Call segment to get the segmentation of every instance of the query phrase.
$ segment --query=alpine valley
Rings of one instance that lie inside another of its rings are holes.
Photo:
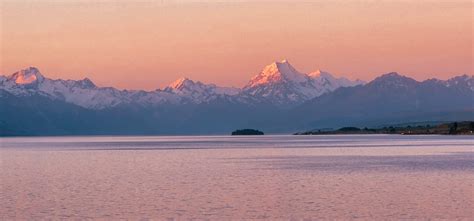
[[[185,78],[178,79],[166,87],[152,91],[134,90],[121,90],[111,87],[98,87],[90,79],[76,80],[48,79],[37,68],[31,67],[6,76],[0,76],[0,135],[129,135],[180,134],[228,134],[237,128],[257,128],[268,133],[288,133],[318,128],[332,128],[349,125],[364,127],[370,127],[409,122],[418,122],[474,120],[474,76],[462,75],[446,80],[431,79],[420,82],[394,72],[382,75],[367,83],[362,81],[335,77],[329,73],[320,70],[310,73],[300,73],[287,60],[268,65],[241,88],[222,87]]]

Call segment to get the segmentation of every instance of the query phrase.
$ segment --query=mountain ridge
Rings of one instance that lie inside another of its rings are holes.
[[[166,87],[152,91],[136,90],[121,90],[111,87],[98,87],[90,79],[74,80],[50,79],[42,75],[37,68],[28,68],[8,76],[0,76],[0,135],[116,135],[139,134],[147,135],[166,134],[227,134],[238,128],[259,128],[269,133],[291,133],[308,129],[353,125],[362,127],[418,121],[457,121],[474,119],[474,76],[462,75],[445,80],[431,79],[420,81],[392,72],[384,74],[365,84],[352,81],[353,86],[344,86],[344,79],[334,77],[327,72],[317,71],[304,74],[281,62],[264,68],[262,72],[264,76],[276,76],[246,88],[232,89],[182,78]]]
[[[161,105],[167,103],[205,103],[223,97],[244,102],[254,102],[249,97],[259,98],[261,102],[270,102],[277,106],[287,108],[298,104],[327,92],[332,91],[339,87],[362,84],[362,81],[351,81],[345,78],[336,78],[326,72],[318,76],[300,73],[286,60],[265,66],[262,71],[251,79],[248,84],[240,88],[218,86],[214,84],[208,84],[182,77],[163,88],[158,88],[154,91],[134,90],[120,90],[113,87],[98,87],[88,78],[77,80],[51,79],[43,76],[38,68],[30,67],[16,72],[11,75],[0,78],[0,87],[17,95],[24,95],[34,93],[40,93],[55,99],[62,99],[67,102],[91,109],[101,109],[113,107],[120,104],[135,103],[142,105]]]
[[[469,88],[463,88],[448,86],[448,82],[457,76],[445,81],[437,80],[434,85],[433,80],[417,81],[413,79],[393,72],[381,76],[366,84],[361,86],[346,88],[340,88],[331,93],[310,100],[295,109],[291,114],[295,116],[306,116],[310,114],[313,116],[303,119],[299,119],[300,123],[308,125],[312,124],[327,125],[336,123],[340,126],[350,122],[356,125],[360,125],[369,121],[378,122],[401,119],[408,116],[418,116],[419,120],[423,118],[423,113],[437,113],[453,111],[474,111],[474,90]],[[474,76],[467,78],[462,78],[466,81],[464,85],[470,85],[474,80]],[[474,119],[474,113],[472,113],[469,119]]]

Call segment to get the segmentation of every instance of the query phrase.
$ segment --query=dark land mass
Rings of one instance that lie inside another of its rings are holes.
[[[430,134],[451,135],[474,135],[474,121],[466,121],[462,122],[456,122],[446,123],[435,125],[418,125],[414,126],[410,125],[406,126],[393,126],[378,128],[371,128],[345,127],[335,130],[313,130],[299,133],[295,133],[295,135],[320,135],[343,134],[391,134],[414,135],[426,135]]]
[[[261,131],[253,129],[243,129],[239,130],[233,131],[231,135],[263,135],[265,134]]]

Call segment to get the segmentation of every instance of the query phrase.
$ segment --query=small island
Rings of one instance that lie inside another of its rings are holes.
[[[241,129],[239,130],[233,131],[231,135],[263,135],[265,134],[261,131],[253,129]]]
[[[391,134],[414,135],[426,135],[430,134],[449,135],[474,135],[474,121],[465,121],[463,122],[459,122],[443,123],[435,125],[428,125],[430,124],[422,125],[393,126],[377,128],[371,128],[345,127],[335,130],[314,130],[303,132],[295,133],[295,135],[321,135],[344,134]]]

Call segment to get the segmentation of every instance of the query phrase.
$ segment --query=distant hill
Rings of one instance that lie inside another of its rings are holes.
[[[474,135],[474,121],[465,121],[463,122],[457,122],[445,123],[437,125],[431,125],[403,126],[392,126],[380,128],[370,128],[344,127],[337,130],[327,131],[316,130],[312,130],[304,132],[294,133],[297,135],[318,135],[341,134],[391,134],[414,135],[439,134],[440,135]]]
[[[473,77],[463,76],[457,77],[447,81],[442,81],[434,79],[420,82],[396,73],[389,73],[379,77],[365,85],[341,88],[313,99],[297,107],[289,112],[288,116],[295,116],[290,120],[300,128],[318,128],[351,125],[362,126],[366,125],[373,126],[418,121],[449,121],[474,120],[474,82]]]

